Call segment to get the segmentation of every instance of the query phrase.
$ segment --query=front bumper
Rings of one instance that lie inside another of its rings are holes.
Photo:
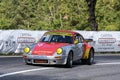
[[[67,56],[46,56],[32,55],[23,55],[23,60],[24,58],[25,63],[30,64],[45,64],[58,65],[56,64],[62,65],[66,64],[67,58]]]

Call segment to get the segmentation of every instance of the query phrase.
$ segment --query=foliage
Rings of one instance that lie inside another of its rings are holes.
[[[96,7],[96,16],[99,27],[99,30],[114,30],[117,31],[115,30],[119,31],[120,29],[120,23],[119,25],[120,21],[120,0],[98,0]]]
[[[88,21],[89,15],[87,3],[85,0],[0,0],[0,29],[18,29],[37,30],[50,30],[57,29],[80,30],[91,30]],[[120,30],[120,5],[120,0],[97,0],[96,7],[96,19],[98,23],[99,30]]]

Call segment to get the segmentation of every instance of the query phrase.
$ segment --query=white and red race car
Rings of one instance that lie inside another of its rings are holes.
[[[94,48],[88,44],[86,40],[84,39],[82,35],[78,33],[73,31],[63,30],[55,30],[53,31],[49,31],[44,34],[41,39],[40,42],[39,42],[35,44],[24,48],[24,52],[23,57],[26,64],[50,64],[57,65],[57,64],[61,65],[65,65],[65,67],[70,67],[68,68],[72,67],[74,61],[81,60],[82,63],[91,65],[94,61]]]

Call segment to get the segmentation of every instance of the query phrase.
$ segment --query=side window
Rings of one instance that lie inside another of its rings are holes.
[[[83,37],[79,34],[76,34],[74,37],[75,40],[78,40],[78,43],[83,43],[84,41]]]
[[[74,40],[78,40],[79,43],[79,38],[77,34],[74,35]]]
[[[84,42],[84,40],[82,36],[79,36],[79,42],[82,43]]]

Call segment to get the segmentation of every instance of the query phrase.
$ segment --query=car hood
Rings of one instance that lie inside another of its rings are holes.
[[[63,46],[70,45],[67,43],[63,43],[49,42],[41,42],[37,44],[36,44],[33,50],[32,49],[32,54],[35,55],[43,55],[50,56],[54,54],[58,48],[62,47]]]

